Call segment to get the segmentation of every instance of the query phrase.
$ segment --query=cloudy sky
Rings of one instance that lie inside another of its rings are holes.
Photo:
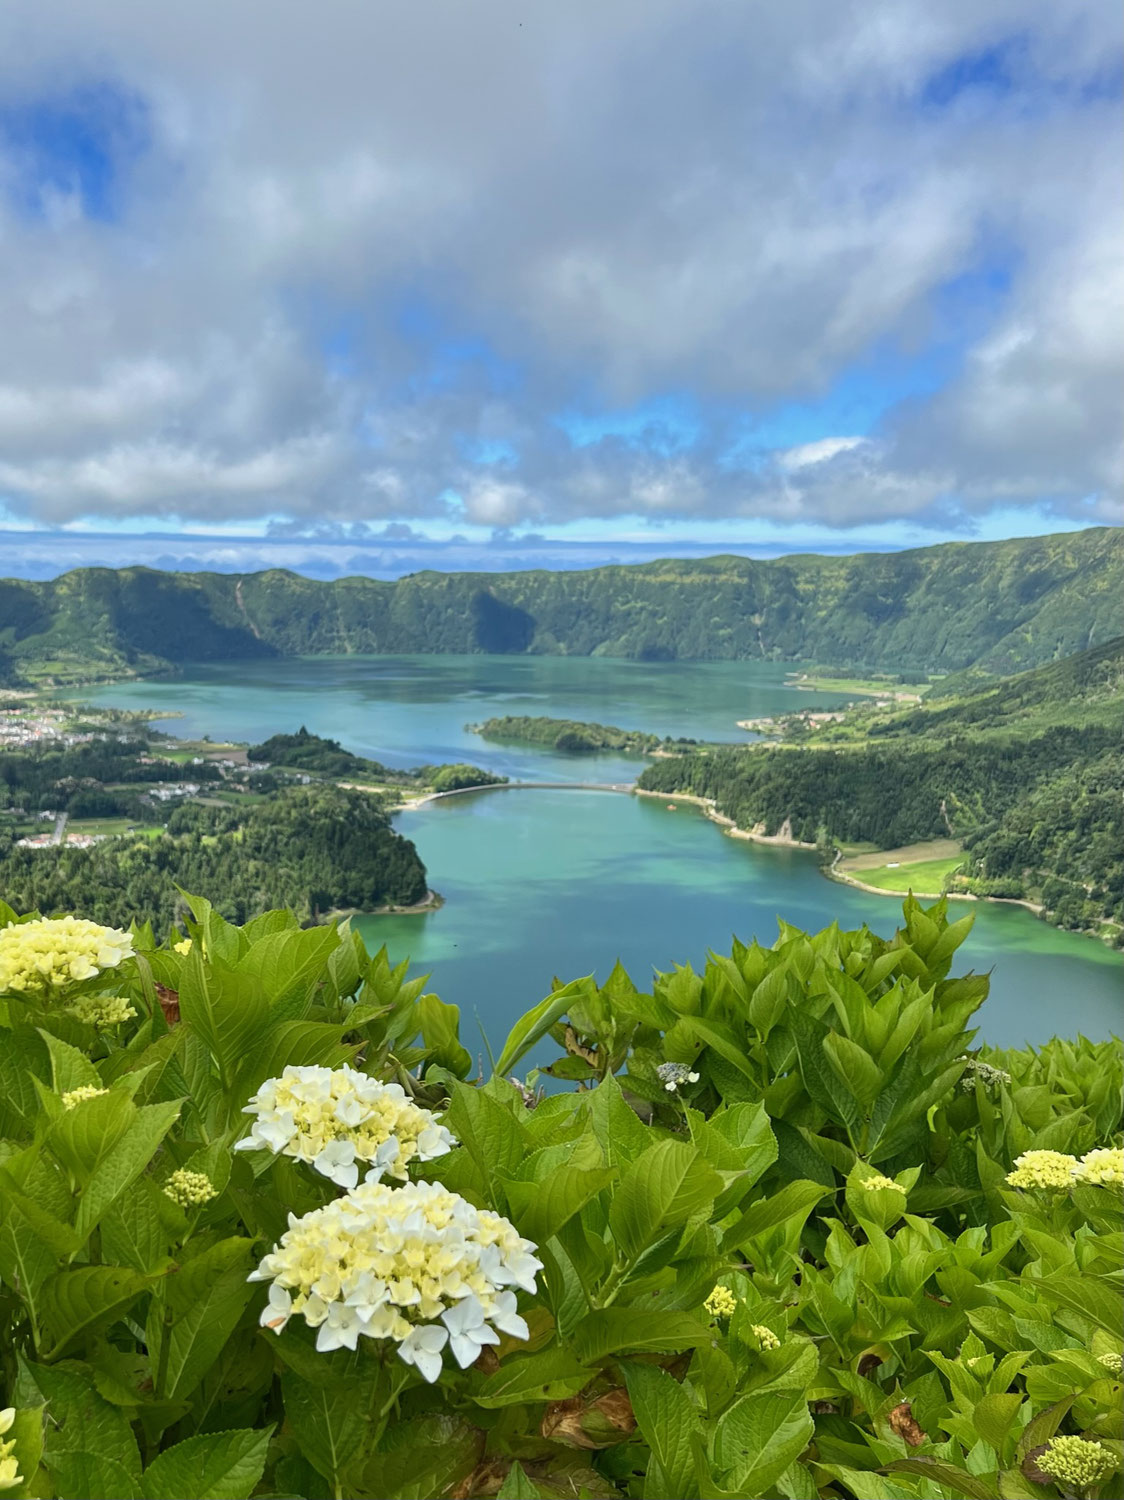
[[[113,561],[218,552],[300,558],[302,548],[500,558],[644,554],[731,546],[834,550],[1049,531],[1120,519],[1122,319],[1119,18],[1105,0],[580,0],[195,0],[189,7],[120,0],[5,0],[0,15],[0,564],[106,546]]]

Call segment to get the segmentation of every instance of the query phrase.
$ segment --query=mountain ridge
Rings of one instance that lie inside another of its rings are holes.
[[[713,558],[608,565],[586,570],[479,573],[416,572],[391,582],[354,576],[324,583],[280,568],[240,574],[164,572],[146,568],[78,569],[49,581],[0,580],[0,671],[10,682],[46,682],[166,671],[191,661],[338,654],[539,654],[606,655],[647,661],[756,659],[817,662],[850,668],[1011,673],[1074,654],[1118,634],[1124,585],[1124,529],[1106,528],[997,542],[954,542],[893,553],[863,553],[842,557],[802,554],[764,561],[717,553]]]

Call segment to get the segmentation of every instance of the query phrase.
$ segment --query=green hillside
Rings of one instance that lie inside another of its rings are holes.
[[[324,583],[277,570],[247,576],[163,573],[139,568],[78,570],[50,582],[0,582],[0,669],[13,681],[42,682],[157,671],[189,661],[348,653],[524,653],[610,656],[646,660],[695,659],[800,660],[862,670],[1010,673],[1056,660],[1109,639],[1120,631],[1120,598],[1124,596],[1124,531],[1101,528],[1066,535],[988,543],[958,543],[904,552],[841,557],[801,556],[765,561],[726,556],[569,572],[530,571],[505,574],[415,574],[391,583],[357,577]]]
[[[965,858],[953,886],[971,893],[1040,901],[1065,927],[1092,927],[1102,920],[1124,925],[1124,821],[1119,790],[1124,778],[1120,728],[1124,718],[1124,637],[965,696],[906,710],[867,709],[810,734],[799,744],[706,750],[659,761],[645,770],[638,783],[643,790],[702,795],[739,826],[772,834],[785,827],[797,840],[816,841],[823,847],[863,843],[883,849],[951,836],[963,842]]]

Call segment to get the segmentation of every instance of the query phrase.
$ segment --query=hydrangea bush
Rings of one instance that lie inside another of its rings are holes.
[[[199,897],[170,939],[0,911],[0,1493],[63,1500],[271,1497],[564,1497],[707,1500],[931,1500],[1122,1495],[1121,1047],[1064,1039],[1021,1052],[979,1048],[972,1026],[988,980],[951,971],[970,921],[907,900],[898,933],[782,930],[773,947],[737,944],[698,973],[681,967],[640,992],[623,970],[559,987],[515,1024],[490,1077],[473,1078],[456,1011],[342,924],[304,929],[285,911],[234,928]]]

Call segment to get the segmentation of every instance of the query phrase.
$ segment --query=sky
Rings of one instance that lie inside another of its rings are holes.
[[[1095,0],[788,0],[782,5],[733,0],[567,0],[562,6],[509,0],[271,0],[153,6],[130,0],[4,0],[0,27],[0,572],[41,576],[84,561],[384,572],[427,566],[553,566],[699,552],[849,551],[1047,532],[1121,521],[1124,273],[1120,193],[1121,39],[1117,7]]]

